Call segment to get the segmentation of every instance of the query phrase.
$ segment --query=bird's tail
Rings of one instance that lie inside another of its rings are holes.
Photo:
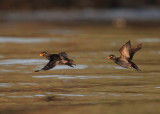
[[[65,64],[67,65],[74,68],[75,65],[76,67],[76,65],[72,59],[71,59]],[[73,67],[73,65],[74,65],[74,66]]]
[[[135,63],[131,62],[133,68],[138,71],[141,71],[137,65]]]

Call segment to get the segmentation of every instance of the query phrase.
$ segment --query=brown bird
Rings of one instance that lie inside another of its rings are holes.
[[[140,71],[140,70],[136,64],[131,61],[135,53],[142,48],[143,44],[143,43],[140,44],[135,47],[131,48],[131,45],[130,40],[125,44],[123,45],[119,51],[120,51],[121,55],[120,57],[116,57],[115,55],[109,55],[108,59],[111,59],[112,60],[117,64],[125,68],[132,68],[138,70],[136,71]]]
[[[56,66],[57,65],[67,65],[74,68],[73,64],[74,65],[75,65],[73,60],[68,58],[68,55],[64,52],[62,52],[58,54],[48,54],[48,53],[44,51],[45,52],[41,52],[40,55],[41,56],[42,56],[46,57],[49,61],[41,70],[48,70]],[[35,72],[39,72],[40,70],[35,70]]]

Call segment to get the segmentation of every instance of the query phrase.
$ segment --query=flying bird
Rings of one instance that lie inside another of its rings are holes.
[[[121,56],[120,57],[116,57],[116,56],[112,54],[113,55],[109,55],[108,59],[110,59],[114,61],[114,62],[122,67],[127,68],[132,68],[138,70],[136,71],[140,71],[140,70],[137,65],[133,62],[132,61],[133,57],[136,52],[142,48],[143,44],[144,43],[139,44],[135,47],[132,48],[131,45],[130,40],[125,44],[123,45],[119,51],[120,51]]]
[[[38,72],[42,70],[48,70],[53,68],[57,65],[67,65],[74,68],[73,64],[74,65],[75,65],[73,60],[68,58],[68,55],[64,52],[62,52],[58,54],[49,54],[45,51],[43,52],[42,53],[41,51],[40,56],[46,57],[49,61],[43,68],[39,70],[35,70],[35,72]]]

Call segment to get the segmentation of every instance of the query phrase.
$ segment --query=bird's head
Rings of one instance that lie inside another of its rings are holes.
[[[45,51],[43,52],[42,53],[41,51],[40,56],[44,56],[48,53]]]
[[[115,60],[116,58],[116,56],[114,55],[109,55],[108,58],[109,59]]]

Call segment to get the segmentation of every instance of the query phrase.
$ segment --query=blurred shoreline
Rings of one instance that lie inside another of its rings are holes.
[[[76,22],[80,21],[93,22],[106,22],[117,21],[136,22],[150,22],[159,23],[160,21],[160,9],[105,9],[101,10],[89,9],[86,9],[82,10],[46,10],[28,11],[0,11],[0,21],[4,22],[13,21],[13,22],[18,21],[33,21],[60,22]]]

